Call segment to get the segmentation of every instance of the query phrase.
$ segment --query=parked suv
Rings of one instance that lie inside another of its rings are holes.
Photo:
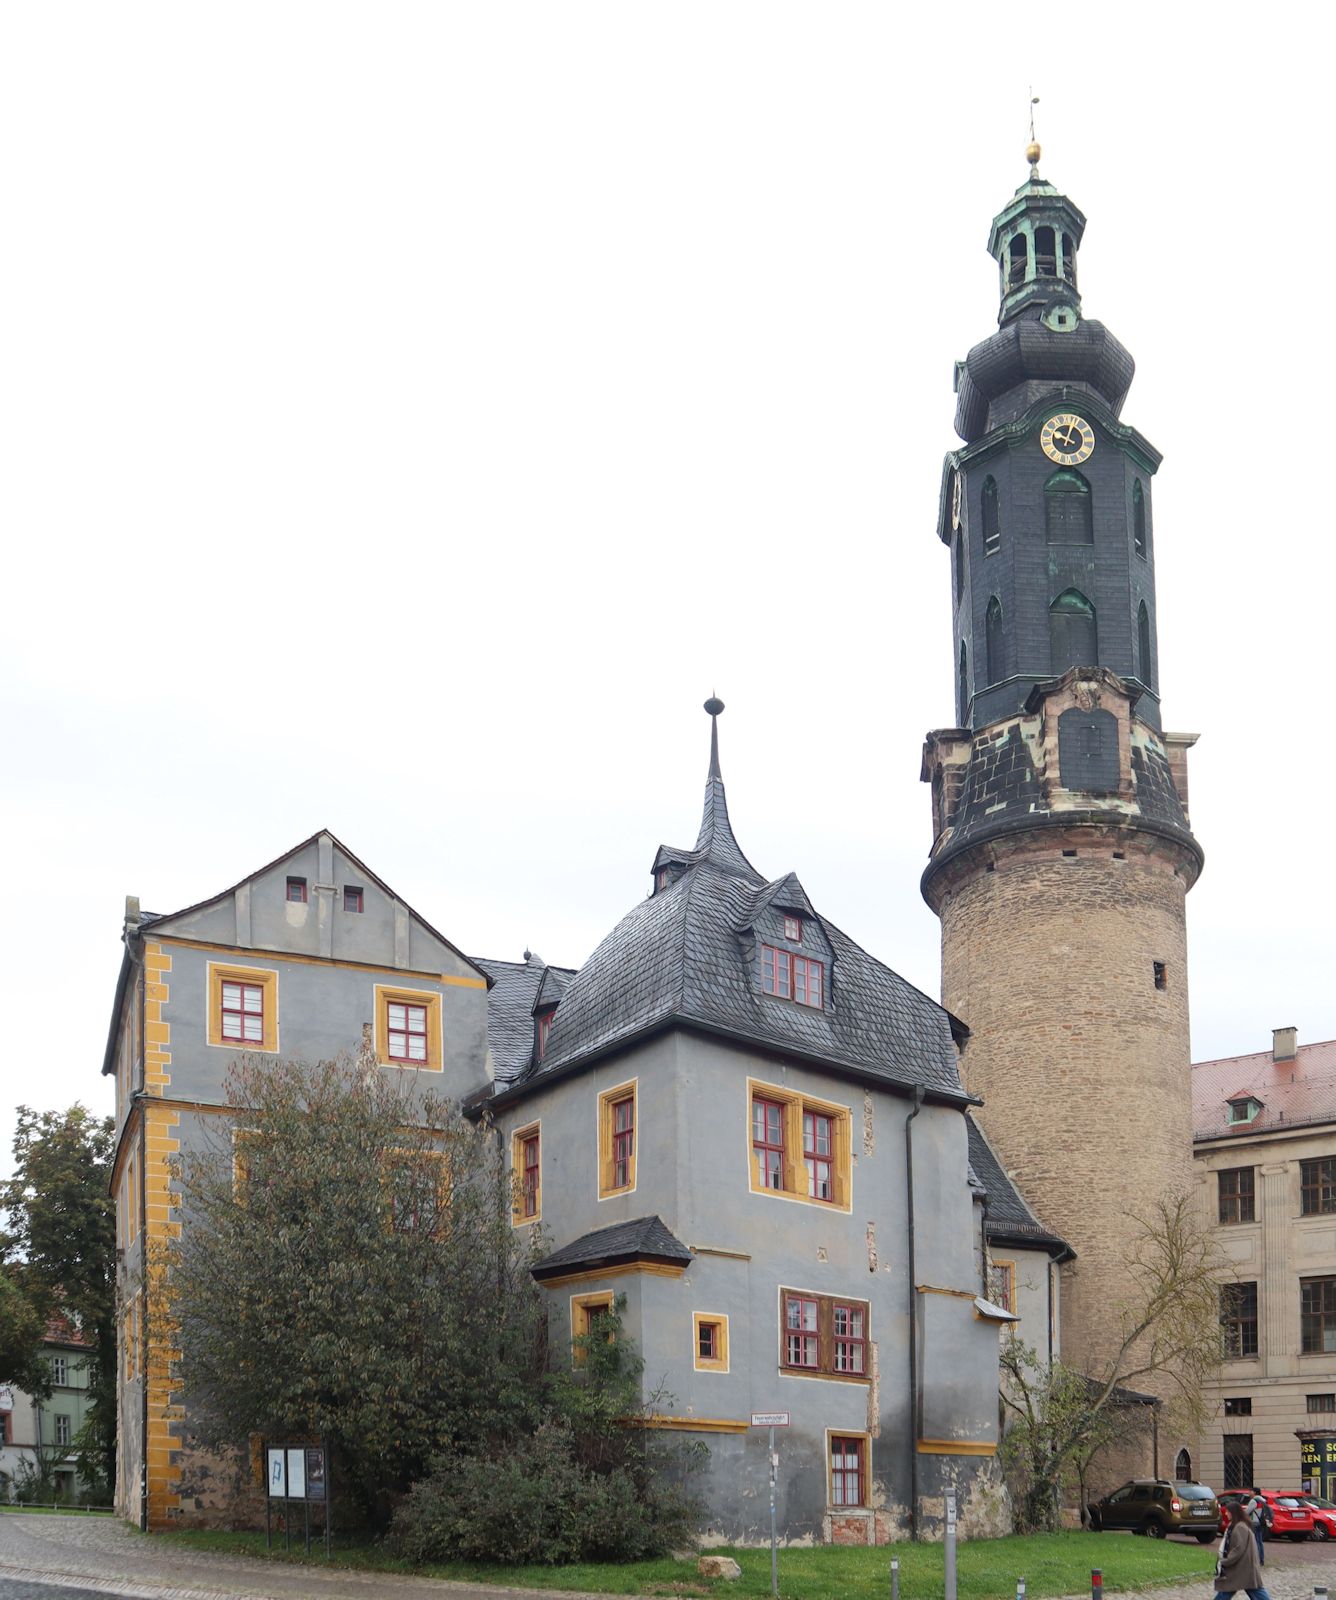
[[[1090,1506],[1091,1524],[1095,1531],[1124,1528],[1156,1538],[1163,1538],[1172,1532],[1195,1536],[1200,1543],[1207,1543],[1217,1537],[1221,1512],[1214,1493],[1207,1485],[1194,1482],[1172,1482],[1162,1479],[1136,1479],[1123,1485]]]
[[[1230,1502],[1245,1502],[1254,1495],[1267,1506],[1266,1537],[1305,1540],[1311,1537],[1314,1531],[1314,1512],[1306,1503],[1306,1497],[1295,1494],[1284,1495],[1274,1491],[1230,1490],[1220,1496],[1220,1525],[1222,1529],[1226,1524],[1225,1509]]]

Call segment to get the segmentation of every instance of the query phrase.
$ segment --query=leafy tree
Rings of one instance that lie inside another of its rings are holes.
[[[1223,1264],[1215,1243],[1198,1225],[1190,1198],[1179,1196],[1161,1202],[1135,1221],[1137,1230],[1130,1249],[1123,1304],[1109,1307],[1110,1351],[1096,1372],[1080,1374],[1058,1362],[1048,1365],[1019,1339],[1006,1340],[1001,1356],[1003,1406],[1009,1420],[1002,1453],[1016,1493],[1016,1518],[1019,1531],[1057,1530],[1063,1482],[1074,1473],[1083,1487],[1086,1467],[1095,1453],[1125,1436],[1141,1411],[1126,1404],[1126,1391],[1151,1387],[1164,1396],[1177,1422],[1193,1430],[1205,1420],[1204,1388],[1220,1365],[1219,1289]]]
[[[115,1478],[116,1410],[115,1228],[110,1186],[114,1149],[114,1124],[77,1104],[63,1112],[37,1112],[20,1105],[13,1147],[15,1174],[0,1185],[0,1207],[7,1213],[8,1230],[0,1241],[5,1260],[21,1262],[21,1282],[41,1337],[52,1317],[62,1318],[95,1342],[89,1370],[90,1392],[88,1420],[77,1442],[79,1478],[90,1488],[108,1486]]]
[[[337,1489],[376,1524],[386,1521],[393,1501],[442,1452],[531,1431],[539,1418],[547,1314],[529,1272],[534,1246],[512,1223],[513,1181],[496,1136],[420,1085],[347,1060],[309,1065],[242,1058],[229,1075],[226,1092],[234,1117],[213,1119],[210,1147],[176,1162],[183,1227],[150,1266],[152,1315],[168,1319],[181,1355],[179,1378],[195,1441],[212,1450],[236,1451],[254,1436],[327,1439]]]
[[[13,1384],[36,1398],[44,1398],[50,1393],[50,1370],[41,1352],[41,1342],[45,1329],[45,1320],[30,1296],[21,1270],[11,1265],[0,1270],[0,1382]]]

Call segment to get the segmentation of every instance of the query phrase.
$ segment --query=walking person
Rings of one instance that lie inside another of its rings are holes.
[[[1255,1490],[1243,1504],[1257,1543],[1259,1565],[1265,1565],[1265,1536],[1267,1524],[1270,1514],[1270,1509],[1266,1502]]]
[[[1231,1502],[1227,1508],[1229,1524],[1221,1543],[1214,1585],[1217,1596],[1230,1597],[1242,1589],[1251,1600],[1271,1600],[1264,1586],[1256,1539],[1245,1508],[1237,1502]]]

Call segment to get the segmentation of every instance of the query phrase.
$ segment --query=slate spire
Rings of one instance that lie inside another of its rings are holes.
[[[731,829],[719,757],[717,717],[724,711],[724,703],[713,695],[703,706],[711,718],[711,748],[701,827],[695,847],[697,853],[720,867],[751,873],[755,871],[739,847]]]

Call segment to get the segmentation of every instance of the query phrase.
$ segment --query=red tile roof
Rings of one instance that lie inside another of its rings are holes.
[[[1284,1127],[1336,1121],[1336,1039],[1297,1047],[1296,1058],[1275,1063],[1271,1051],[1196,1063],[1191,1068],[1194,1139],[1243,1136]],[[1226,1101],[1252,1095],[1262,1104],[1262,1111],[1249,1123],[1228,1124]]]

